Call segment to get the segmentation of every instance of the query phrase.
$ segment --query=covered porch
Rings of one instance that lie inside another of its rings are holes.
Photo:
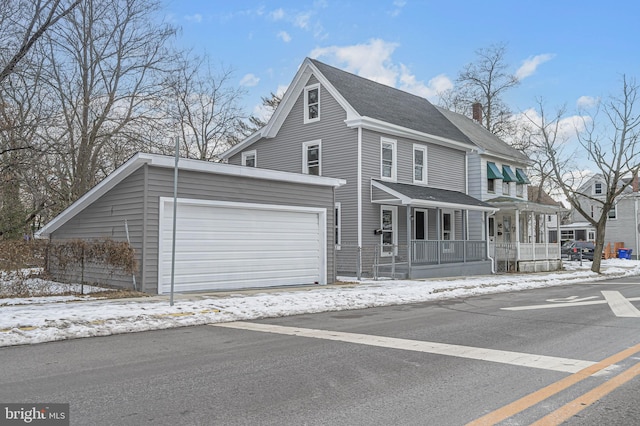
[[[492,265],[489,256],[487,234],[488,215],[495,213],[496,208],[465,194],[459,192],[401,183],[372,180],[371,186],[372,202],[381,206],[380,244],[374,259],[374,276],[391,276],[397,278],[420,278],[488,274],[492,273]],[[405,219],[400,221],[403,226],[398,226],[397,217]]]
[[[487,202],[500,209],[496,215],[489,218],[489,247],[490,255],[494,260],[497,271],[502,272],[518,271],[523,272],[536,272],[558,270],[562,268],[560,243],[557,239],[550,241],[549,235],[559,235],[559,222],[558,217],[565,209],[556,205],[550,205],[506,197],[500,197]],[[550,233],[550,223],[554,228],[555,232]]]

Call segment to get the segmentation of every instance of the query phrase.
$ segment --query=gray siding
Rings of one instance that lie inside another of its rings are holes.
[[[92,239],[109,238],[119,241],[126,241],[125,220],[127,221],[131,243],[140,266],[136,277],[137,283],[141,281],[144,254],[143,249],[143,203],[144,169],[142,168],[133,173],[77,215],[73,219],[56,230],[49,238],[53,241],[80,239],[87,239],[88,235]],[[86,282],[112,283],[124,287],[133,287],[132,276],[111,275],[103,268],[92,269],[87,270],[84,277]]]
[[[327,279],[329,283],[335,281],[333,256],[334,240],[333,189],[329,187],[254,179],[221,175],[206,174],[188,171],[180,171],[178,182],[178,197],[236,202],[248,202],[266,204],[317,207],[327,209]],[[145,260],[148,264],[144,291],[156,294],[158,281],[159,207],[160,197],[173,197],[173,170],[164,168],[150,167],[149,172],[147,199],[148,211],[147,250],[145,254]]]

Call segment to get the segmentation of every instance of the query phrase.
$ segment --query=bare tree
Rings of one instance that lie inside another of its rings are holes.
[[[255,132],[264,127],[279,105],[283,97],[271,92],[269,97],[261,96],[262,104],[266,114],[262,117],[254,115],[249,116],[248,120],[239,120],[236,124],[236,132],[232,139],[234,140],[233,144],[238,143]]]
[[[5,48],[0,50],[1,56],[0,83],[3,83],[6,78],[11,75],[18,64],[27,54],[44,33],[72,11],[82,0],[65,1],[61,0],[25,0],[21,1],[11,0],[1,0],[0,5],[0,41]]]
[[[594,196],[591,191],[584,191],[582,183],[585,178],[572,167],[572,153],[565,152],[566,146],[556,138],[559,115],[548,122],[544,120],[538,125],[539,133],[539,141],[545,152],[551,167],[552,177],[556,184],[563,192],[571,206],[596,228],[596,241],[592,271],[600,273],[601,261],[605,239],[606,224],[609,212],[626,189],[638,175],[640,168],[640,147],[638,140],[640,133],[640,118],[636,105],[639,87],[635,80],[622,77],[622,93],[617,97],[611,97],[594,115],[583,118],[584,131],[578,133],[579,143],[604,180],[602,195]],[[601,206],[593,217],[581,203],[581,199],[589,200],[590,205],[595,204]],[[601,111],[605,117],[600,121],[598,116]]]
[[[117,0],[111,1],[83,0],[83,2],[42,38],[46,40],[41,51],[48,61],[45,79],[51,95],[46,101],[56,120],[41,132],[48,143],[48,162],[52,175],[52,190],[56,191],[62,208],[77,199],[114,168],[113,151],[125,159],[139,149],[145,136],[137,134],[143,125],[163,117],[153,107],[153,103],[164,96],[164,73],[172,66],[167,44],[175,31],[171,26],[156,23],[153,18],[160,5],[156,0]]]
[[[482,106],[482,125],[497,136],[502,137],[512,134],[513,130],[512,112],[503,99],[505,93],[519,84],[518,78],[508,71],[508,65],[505,61],[507,50],[506,44],[497,44],[486,48],[482,48],[476,51],[476,60],[466,65],[456,79],[456,85],[452,90],[440,94],[441,106],[459,113],[470,116],[472,104],[479,102]]]
[[[243,118],[241,110],[238,104],[243,92],[231,85],[232,71],[224,68],[217,73],[212,68],[206,58],[198,59],[192,59],[185,57],[173,80],[171,85],[175,102],[172,111],[174,121],[177,125],[183,153],[189,158],[193,158],[209,161],[219,161],[219,155],[237,141],[238,124]]]

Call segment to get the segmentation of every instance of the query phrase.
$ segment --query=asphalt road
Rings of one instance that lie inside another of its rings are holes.
[[[70,402],[71,425],[376,425],[462,425],[484,417],[485,424],[500,422],[505,425],[530,424],[547,416],[570,425],[640,425],[637,397],[640,387],[637,369],[640,363],[640,278],[631,278],[429,303],[298,316],[224,325],[191,327],[0,349],[0,402]]]

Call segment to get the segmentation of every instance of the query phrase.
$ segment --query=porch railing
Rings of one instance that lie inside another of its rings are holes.
[[[536,260],[556,260],[561,258],[560,249],[556,243],[517,243],[490,243],[490,249],[491,257],[498,260],[521,260],[525,261]]]
[[[438,240],[434,241],[430,240],[412,240],[411,251],[412,264],[433,264],[454,263],[479,261],[487,259],[486,241],[464,240]]]

